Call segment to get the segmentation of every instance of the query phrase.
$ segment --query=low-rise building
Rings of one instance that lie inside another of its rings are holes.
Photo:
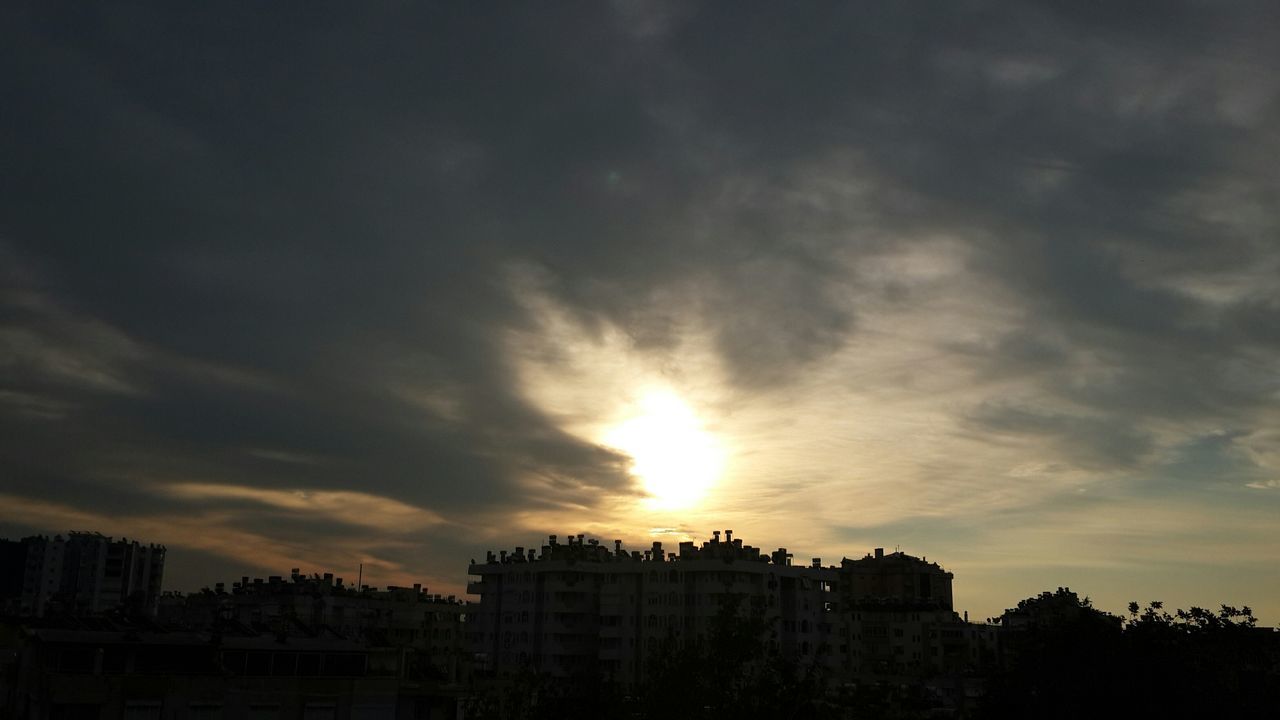
[[[463,640],[467,606],[455,597],[431,593],[421,586],[377,588],[349,585],[331,573],[306,575],[294,568],[289,577],[243,578],[227,589],[223,582],[201,592],[188,594],[168,593],[160,601],[160,617],[165,621],[199,629],[221,622],[234,622],[266,631],[276,627],[302,626],[322,629],[374,649],[375,655],[394,656],[407,674],[455,683],[462,680],[468,666],[464,661]]]
[[[12,645],[16,657],[0,686],[0,717],[46,720],[69,718],[255,718],[361,719],[403,718],[413,720],[457,717],[458,693],[437,683],[426,683],[406,678],[395,663],[379,662],[375,648],[326,630],[293,626],[262,632],[228,620],[198,631],[156,622],[139,623],[122,617],[82,621],[70,618],[20,627],[21,638]]]

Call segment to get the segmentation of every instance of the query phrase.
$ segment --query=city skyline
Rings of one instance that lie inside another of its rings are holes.
[[[0,537],[89,529],[166,545],[165,587],[192,591],[212,581],[304,567],[463,595],[461,561],[492,547],[568,532],[639,547],[707,540],[706,527],[732,528],[755,543],[833,559],[883,547],[937,559],[956,573],[955,606],[986,618],[1046,589],[1068,585],[1109,611],[1156,599],[1172,607],[1250,605],[1263,625],[1280,624],[1280,244],[1279,240],[1280,62],[1271,47],[1280,9],[1264,4],[1169,3],[1156,11],[1059,3],[789,7],[622,1],[497,7],[439,4],[328,9],[311,7],[13,6],[0,10],[3,61],[0,197]]]

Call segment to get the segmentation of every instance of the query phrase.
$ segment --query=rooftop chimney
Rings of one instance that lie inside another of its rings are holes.
[[[714,530],[713,533],[713,542],[718,543],[720,538],[720,531],[718,530]]]
[[[725,541],[728,543],[732,543],[733,529],[725,529]]]
[[[875,548],[874,554],[877,559],[883,558],[884,554],[884,548]]]

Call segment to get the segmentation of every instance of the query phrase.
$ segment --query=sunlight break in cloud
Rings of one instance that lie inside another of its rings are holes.
[[[603,439],[604,445],[624,451],[633,461],[630,471],[641,480],[648,495],[647,501],[656,507],[671,510],[687,509],[703,498],[709,488],[719,480],[724,468],[726,452],[716,437],[705,430],[702,422],[688,405],[670,390],[652,389],[643,391],[634,415],[610,430]]]

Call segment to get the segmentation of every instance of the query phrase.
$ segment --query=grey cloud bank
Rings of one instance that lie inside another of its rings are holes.
[[[1243,508],[1280,505],[1280,303],[1276,157],[1280,150],[1280,71],[1269,33],[1280,21],[1270,3],[1171,3],[1151,12],[1065,3],[808,6],[700,4],[406,5],[175,8],[145,3],[95,8],[47,3],[3,9],[0,100],[0,462],[10,509],[0,521],[22,530],[64,518],[128,523],[191,519],[157,540],[180,546],[189,531],[248,533],[319,563],[339,541],[388,570],[458,581],[457,557],[527,510],[584,514],[639,492],[622,456],[573,433],[523,389],[510,335],[540,327],[515,268],[537,274],[539,290],[590,338],[620,328],[640,355],[675,353],[697,332],[714,349],[724,383],[739,402],[786,390],[847,355],[889,359],[850,383],[865,393],[897,393],[946,372],[965,393],[941,393],[932,407],[960,448],[1001,447],[1051,470],[1018,479],[1056,497],[1064,474],[1131,504],[1212,492],[1203,516],[1226,527]],[[357,523],[272,494],[173,492],[192,483],[287,493],[350,492],[438,516],[424,525]],[[910,536],[912,512],[830,526],[832,542],[880,526]],[[911,366],[886,326],[925,340],[930,360]],[[251,563],[253,551],[204,544],[193,550]],[[1005,492],[1010,467],[991,465],[986,492]],[[1280,549],[1276,532],[1248,537],[1254,547]],[[924,308],[949,308],[947,327],[935,328]],[[1028,499],[1022,511],[1030,526],[1042,508]],[[955,527],[984,525],[973,508]]]

